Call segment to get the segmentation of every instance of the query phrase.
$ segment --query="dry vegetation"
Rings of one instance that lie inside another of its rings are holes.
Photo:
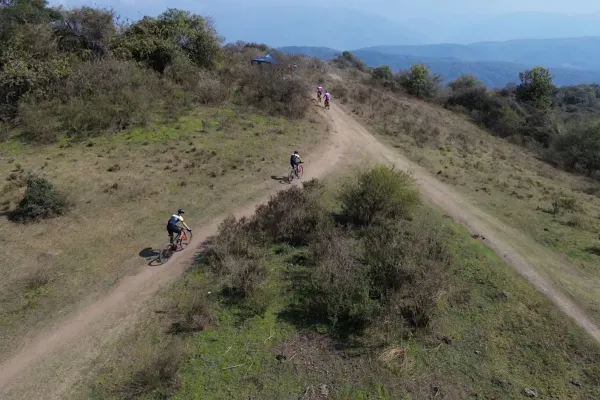
[[[472,396],[487,398],[521,398],[527,388],[545,397],[590,399],[598,395],[597,364],[600,354],[585,334],[565,320],[553,306],[475,239],[471,241],[467,233],[420,204],[408,176],[380,166],[333,190],[315,181],[277,194],[250,219],[226,219],[196,267],[173,290],[175,303],[156,305],[168,318],[155,318],[152,327],[165,333],[159,336],[143,333],[135,345],[124,337],[120,346],[130,357],[103,362],[88,397],[97,398],[155,398],[167,392],[177,399],[208,397],[219,399],[233,398],[366,399],[431,398],[460,399]],[[159,372],[174,359],[171,352],[148,353],[146,343],[168,343],[178,341],[181,356],[188,359],[175,374],[149,374],[147,364]],[[181,323],[181,318],[197,321],[193,329],[173,337],[172,320]],[[301,227],[302,236],[290,238],[291,227]],[[364,219],[364,210],[374,210],[375,217]],[[291,212],[285,213],[292,199],[299,199]]]
[[[600,283],[597,272],[600,266],[597,221],[600,215],[599,183],[593,179],[567,173],[539,159],[532,150],[492,135],[471,122],[469,117],[446,110],[438,106],[400,94],[394,94],[356,82],[350,78],[349,82],[333,81],[330,86],[341,103],[387,142],[438,177],[442,181],[453,186],[482,209],[568,259],[571,266],[567,271],[557,265],[541,266],[566,292],[581,304],[600,322],[600,298],[596,289]]]
[[[0,187],[0,239],[5,260],[0,267],[0,360],[6,359],[28,337],[85,302],[92,301],[124,277],[139,270],[165,241],[164,219],[180,206],[186,209],[191,226],[196,226],[220,213],[263,192],[273,182],[271,177],[285,175],[288,151],[296,147],[309,154],[325,135],[320,129],[320,117],[310,109],[305,84],[311,69],[302,76],[276,66],[248,67],[250,59],[271,50],[267,46],[240,42],[224,46],[210,18],[172,9],[156,17],[122,24],[111,10],[84,7],[69,10],[49,8],[45,0],[7,1],[0,8],[0,173],[5,178]],[[285,64],[293,60],[273,51]]]
[[[191,226],[199,226],[208,219],[259,194],[272,181],[269,177],[285,175],[287,155],[291,147],[301,147],[308,153],[317,146],[322,136],[316,119],[291,122],[284,119],[253,114],[238,108],[206,108],[198,110],[174,124],[135,130],[109,138],[91,139],[85,142],[31,149],[15,141],[0,145],[6,157],[0,163],[0,175],[5,176],[0,200],[7,209],[13,209],[22,198],[28,172],[34,172],[50,179],[61,192],[66,193],[73,207],[62,217],[24,225],[9,221],[6,213],[0,221],[0,236],[5,257],[0,268],[4,277],[1,284],[2,306],[0,313],[3,358],[9,355],[8,349],[14,348],[14,339],[21,338],[28,332],[35,332],[58,315],[67,312],[81,300],[94,298],[108,289],[123,276],[133,273],[148,262],[145,257],[153,255],[148,249],[162,246],[167,238],[164,229],[164,219],[178,207],[187,208]]]

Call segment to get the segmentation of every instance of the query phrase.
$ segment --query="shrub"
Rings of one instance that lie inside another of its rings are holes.
[[[185,285],[177,294],[173,301],[171,313],[174,321],[172,322],[170,332],[175,334],[196,332],[204,330],[211,325],[216,323],[216,319],[212,309],[212,304],[207,296],[208,288],[201,280],[201,282],[186,280]]]
[[[462,106],[471,112],[474,110],[481,110],[487,98],[487,90],[484,84],[471,75],[463,75],[447,85],[452,89],[446,103],[447,106]]]
[[[133,59],[144,64],[162,74],[177,57],[187,57],[196,66],[211,69],[215,67],[221,55],[221,50],[220,46],[222,39],[217,33],[211,20],[183,10],[169,9],[155,18],[147,16],[125,28],[123,32],[115,42],[113,50],[116,55],[123,59]]]
[[[306,86],[302,80],[296,77],[287,76],[285,72],[275,66],[271,66],[263,65],[250,68],[244,68],[241,72],[242,76],[238,83],[235,100],[239,103],[242,103],[259,108],[276,115],[281,115],[286,117],[297,118],[303,117],[308,109],[309,105]]]
[[[414,207],[418,205],[420,201],[419,194],[412,184],[411,179],[408,175],[385,166],[378,166],[367,172],[361,173],[355,183],[345,186],[341,192],[342,208],[342,216],[354,223],[360,225],[369,225],[379,221],[406,217]]]
[[[432,75],[427,67],[421,63],[417,65],[413,65],[410,70],[399,74],[397,79],[401,86],[405,89],[408,94],[421,98],[433,98],[440,88],[441,77],[436,74]]]
[[[83,138],[107,131],[117,131],[133,126],[145,125],[155,118],[155,112],[163,107],[170,107],[179,110],[186,108],[186,101],[180,88],[159,77],[156,73],[141,68],[133,63],[113,60],[84,63],[68,78],[64,84],[56,88],[54,99],[40,102],[34,101],[22,103],[20,111],[24,134],[32,141],[45,142],[53,141],[62,134],[77,138]]]
[[[212,240],[211,249],[208,255],[208,261],[211,271],[221,279],[224,293],[233,300],[247,300],[256,295],[260,295],[260,290],[267,277],[267,269],[265,265],[265,249],[259,245],[255,236],[249,229],[247,220],[243,218],[238,221],[232,216],[225,219],[220,226],[217,235]]]
[[[366,72],[369,69],[363,61],[358,58],[352,53],[348,51],[344,51],[333,60],[333,62],[343,69],[351,68],[356,69],[362,72]]]
[[[563,168],[569,171],[589,173],[600,169],[600,123],[588,123],[586,124],[574,124],[569,126],[570,132],[558,136],[554,142],[551,150],[546,154],[546,158],[557,163]]]
[[[142,397],[162,399],[170,398],[176,391],[179,385],[178,372],[180,368],[185,360],[185,351],[180,343],[176,341],[173,341],[154,351],[149,362],[126,382],[114,389],[115,394],[121,399],[128,400],[138,399]]]
[[[322,317],[329,321],[334,329],[341,333],[346,334],[360,330],[370,323],[377,314],[378,310],[378,303],[370,297],[369,273],[368,267],[360,262],[361,254],[360,244],[340,230],[336,229],[321,232],[311,246],[311,253],[316,265],[311,271],[308,293],[303,298],[306,307],[314,314]]]
[[[62,215],[69,209],[70,204],[67,200],[65,195],[56,189],[54,185],[45,178],[32,175],[27,179],[27,187],[23,198],[18,204],[16,209],[10,216],[11,220],[21,222],[37,221],[43,219],[50,218]]]
[[[370,280],[372,284],[372,296],[379,298],[384,305],[400,315],[416,327],[425,327],[431,322],[437,310],[439,297],[447,288],[447,277],[451,259],[451,255],[439,233],[421,220],[409,227],[398,224],[389,224],[383,227],[376,227],[369,230],[369,234],[365,235],[366,261],[370,267]]]
[[[302,188],[294,187],[279,192],[270,198],[267,204],[258,206],[255,214],[250,222],[250,227],[257,235],[261,235],[268,240],[296,245],[305,245],[316,228],[326,215],[321,200],[323,189],[323,185],[315,179],[304,183]]]
[[[227,90],[216,73],[197,67],[186,57],[178,57],[165,71],[165,75],[183,87],[186,91],[191,93],[195,101],[202,104],[215,104],[223,102],[227,96]]]

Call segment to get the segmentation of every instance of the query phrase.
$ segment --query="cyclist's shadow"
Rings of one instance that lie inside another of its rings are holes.
[[[161,250],[157,249],[154,249],[150,247],[148,247],[143,249],[139,252],[139,256],[146,259],[148,261],[148,265],[150,266],[154,266],[159,265],[161,264],[157,257],[160,255]]]
[[[288,176],[277,176],[273,175],[272,177],[271,175],[271,179],[279,181],[279,183],[284,184],[285,184],[289,183],[289,179]]]

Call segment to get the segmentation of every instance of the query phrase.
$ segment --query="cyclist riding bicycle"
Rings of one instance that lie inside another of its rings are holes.
[[[181,227],[177,225],[180,221],[184,228],[191,232],[191,229],[186,225],[182,215],[186,212],[181,208],[177,210],[177,214],[173,214],[170,218],[167,225],[167,229],[169,236],[171,245],[172,245],[174,250],[176,250],[176,246],[174,243],[174,236],[175,232],[178,236],[181,233],[182,229]]]
[[[324,96],[325,98],[325,106],[329,106],[330,101],[331,97],[331,94],[327,91],[326,91]]]
[[[303,162],[301,159],[300,155],[299,155],[297,150],[296,149],[292,155],[291,155],[290,159],[290,163],[296,175],[298,175],[298,165]]]
[[[321,86],[320,85],[317,89],[317,95],[320,102],[322,94],[323,90],[323,87]]]

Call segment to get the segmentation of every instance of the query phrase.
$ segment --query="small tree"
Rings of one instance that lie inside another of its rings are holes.
[[[434,96],[438,90],[441,79],[439,75],[435,74],[432,75],[427,67],[423,64],[412,65],[410,70],[399,75],[398,79],[402,87],[410,94],[420,98],[430,98]]]
[[[63,20],[55,22],[54,27],[55,34],[58,40],[60,50],[77,54],[81,58],[86,60],[106,57],[109,53],[109,43],[116,33],[116,28],[114,22],[114,14],[113,10],[96,9],[88,7],[84,7],[65,12]]]
[[[549,69],[541,67],[537,67],[519,73],[519,78],[521,82],[517,87],[516,91],[517,99],[522,102],[528,104],[541,111],[545,111],[550,109],[552,105],[553,99],[557,89],[553,82]]]

